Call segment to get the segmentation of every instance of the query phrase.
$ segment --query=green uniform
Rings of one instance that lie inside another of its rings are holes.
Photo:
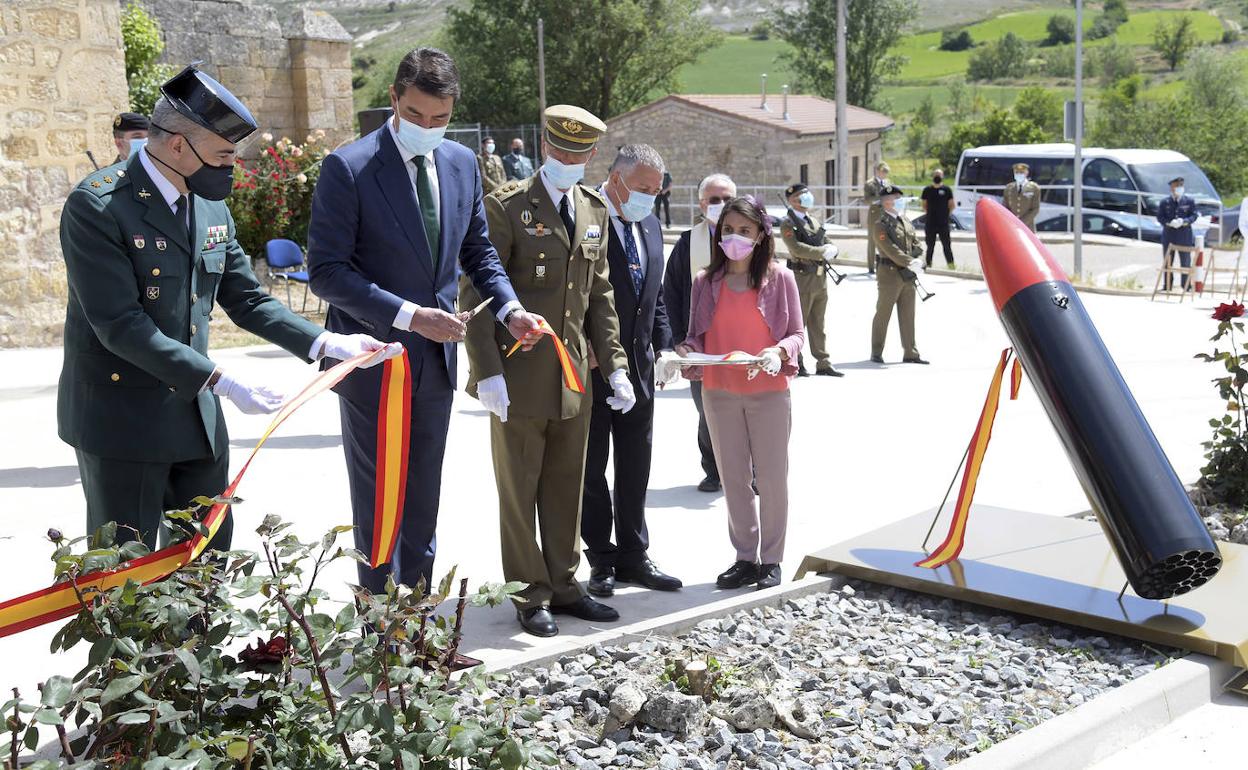
[[[864,184],[864,202],[868,204],[867,221],[867,253],[866,258],[868,270],[875,271],[877,260],[876,254],[878,237],[877,225],[883,213],[880,195],[885,186],[882,182],[873,177]]]
[[[816,361],[817,371],[831,368],[827,346],[825,329],[828,294],[823,241],[825,237],[821,223],[811,213],[802,214],[790,209],[789,215],[782,221],[781,236],[789,255],[788,263],[795,276],[803,319],[809,334],[810,350]]]
[[[1012,181],[1005,187],[1003,195],[1004,205],[1030,229],[1035,231],[1035,218],[1040,209],[1041,189],[1038,184],[1028,179],[1021,187],[1016,182]]]
[[[508,179],[501,159],[492,153],[479,153],[477,157],[482,183],[483,195],[488,195],[503,185]]]
[[[907,361],[921,358],[915,342],[915,321],[916,291],[914,282],[905,280],[900,271],[908,268],[910,261],[924,254],[913,225],[905,218],[884,213],[877,223],[877,243],[880,255],[877,280],[877,305],[872,327],[872,356],[882,357],[888,328],[895,305],[897,310],[904,356]]]
[[[476,397],[478,381],[497,375],[505,376],[510,404],[506,423],[491,415],[492,452],[499,497],[503,571],[507,580],[529,584],[519,595],[524,606],[572,603],[584,595],[574,576],[580,560],[580,519],[585,458],[591,409],[588,356],[591,347],[605,376],[628,365],[620,340],[607,257],[607,205],[600,193],[578,183],[569,192],[575,227],[570,239],[539,173],[527,179],[508,182],[485,200],[490,237],[523,307],[544,317],[565,344],[586,390],[581,395],[565,387],[554,344],[545,338],[532,350],[505,357],[515,341],[506,329],[485,313],[470,321],[465,344],[470,364],[468,392]],[[460,279],[461,307],[472,307],[479,301],[469,281]]]
[[[154,184],[136,153],[124,163],[112,165],[87,176],[70,194],[61,213],[60,238],[68,275],[68,303],[64,334],[64,363],[58,390],[58,435],[77,450],[91,531],[111,520],[136,529],[149,545],[154,545],[162,511],[187,505],[195,495],[216,495],[227,486],[228,437],[218,397],[201,389],[216,367],[208,358],[210,314],[219,303],[233,322],[307,360],[315,340],[324,330],[294,314],[262,290],[236,237],[234,223],[225,203],[192,197],[194,234],[190,237]],[[228,519],[214,545],[228,546],[230,534]]]

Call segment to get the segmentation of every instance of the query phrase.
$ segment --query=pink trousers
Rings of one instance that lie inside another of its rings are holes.
[[[708,389],[703,391],[704,408],[728,509],[730,539],[737,553],[737,560],[775,564],[781,563],[784,552],[788,513],[788,447],[791,430],[791,403],[789,390],[742,395],[726,391]],[[752,478],[756,480],[759,492],[757,509],[751,483]]]

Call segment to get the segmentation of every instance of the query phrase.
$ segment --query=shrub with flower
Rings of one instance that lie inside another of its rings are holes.
[[[1217,332],[1210,340],[1216,344],[1213,354],[1196,354],[1198,359],[1223,365],[1226,374],[1212,380],[1226,404],[1226,414],[1209,421],[1214,433],[1212,439],[1204,443],[1207,463],[1202,472],[1199,488],[1209,503],[1219,503],[1240,508],[1248,506],[1248,429],[1243,416],[1245,387],[1248,383],[1248,351],[1248,345],[1236,341],[1236,334],[1244,334],[1244,323],[1239,320],[1245,313],[1245,306],[1237,302],[1220,304],[1211,317],[1218,322]],[[1225,339],[1229,347],[1225,350],[1216,345]]]
[[[236,223],[238,241],[251,257],[263,257],[265,242],[274,238],[286,238],[306,246],[312,194],[319,173],[320,162],[329,151],[324,145],[325,131],[318,130],[308,136],[303,144],[297,144],[285,136],[275,141],[271,133],[263,133],[260,138],[263,144],[260,154],[252,160],[237,159],[235,163],[233,193],[228,203]]]

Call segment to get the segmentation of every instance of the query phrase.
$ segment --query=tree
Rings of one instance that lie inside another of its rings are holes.
[[[847,99],[852,104],[866,107],[877,106],[880,88],[886,80],[899,72],[905,61],[904,57],[889,53],[898,41],[904,29],[917,13],[917,0],[846,0],[846,33]],[[794,48],[782,58],[798,76],[798,84],[803,89],[827,98],[835,98],[836,0],[811,0],[790,11],[780,11],[775,31]]]
[[[1171,71],[1176,70],[1196,43],[1196,38],[1191,17],[1187,14],[1183,14],[1166,21],[1159,21],[1154,31],[1153,38],[1153,47],[1168,65]]]
[[[979,146],[1001,144],[1029,144],[1043,142],[1045,138],[1044,130],[1027,120],[1022,120],[1010,111],[995,108],[979,122],[959,122],[953,126],[947,139],[933,148],[943,168],[955,168],[964,150]]]
[[[1131,47],[1120,44],[1115,40],[1111,40],[1107,43],[1094,49],[1092,60],[1103,88],[1111,87],[1120,80],[1136,74],[1138,66],[1134,52]]]
[[[935,121],[935,109],[930,93],[924,98],[910,120],[905,132],[905,144],[907,152],[911,159],[915,180],[925,175],[925,168],[920,168],[930,146],[930,142]]]
[[[1014,114],[1021,120],[1029,122],[1040,128],[1046,135],[1046,139],[1059,140],[1063,133],[1063,102],[1051,91],[1039,86],[1029,86],[1019,93],[1013,107]]]
[[[1027,44],[1012,32],[1008,32],[1002,38],[989,44],[971,55],[968,65],[968,77],[973,80],[996,80],[1010,78],[1019,78],[1025,76],[1027,70],[1028,52]]]
[[[967,108],[966,82],[962,80],[954,80],[948,83],[949,98],[948,107],[951,117],[955,122],[963,119]]]
[[[1128,20],[1128,10],[1125,0],[1106,0],[1102,7],[1102,14],[1120,26]]]
[[[1217,120],[1228,119],[1238,111],[1248,105],[1248,96],[1238,59],[1220,50],[1209,47],[1199,47],[1189,56],[1182,69],[1182,80],[1185,91],[1195,104],[1199,104]]]
[[[157,63],[157,59],[165,48],[158,22],[136,3],[132,2],[122,10],[121,19],[125,65],[131,110],[146,115],[150,115],[156,102],[160,98],[159,86],[174,73],[174,68],[169,65]]]
[[[555,0],[471,0],[463,7],[450,9],[444,32],[448,51],[457,61],[464,93],[457,106],[456,119],[504,125],[534,122],[538,117],[536,19],[545,19],[546,78],[548,101],[581,105],[604,120],[642,104],[653,95],[677,89],[676,71],[719,43],[721,35],[698,13],[698,0],[597,0],[581,3],[566,3]]]
[[[1047,36],[1041,45],[1048,46],[1062,45],[1074,42],[1075,34],[1075,22],[1070,16],[1055,14],[1049,17],[1046,27]]]
[[[960,51],[970,49],[974,44],[970,31],[966,29],[962,29],[957,31],[951,30],[944,30],[941,34],[940,50],[949,51]]]

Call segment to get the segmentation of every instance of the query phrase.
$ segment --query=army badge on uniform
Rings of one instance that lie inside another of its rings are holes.
[[[145,246],[145,239],[143,235],[139,234],[134,234],[132,237],[132,241],[136,249],[143,249]]]
[[[148,300],[155,301],[159,299],[160,293],[160,286],[148,286],[146,289],[146,295]]]
[[[524,210],[520,214],[521,223],[527,226],[532,222],[532,212],[528,210]]]
[[[601,228],[597,225],[589,225],[584,235],[584,239],[591,240],[596,240],[601,238]]]
[[[107,175],[103,177],[103,181],[106,183],[112,183],[113,180],[111,176]]]
[[[533,228],[525,228],[525,231],[528,235],[536,237],[543,237],[551,233],[551,231],[547,229],[543,223],[539,222]]]
[[[138,192],[138,196],[142,199],[146,199],[151,197],[151,193],[144,188]]]
[[[546,269],[545,265],[538,265],[535,269],[535,277],[539,279],[545,278],[546,273]]]
[[[155,246],[158,251],[165,251],[167,247],[167,242],[165,238],[161,237],[155,237]]]
[[[216,244],[226,243],[228,240],[228,228],[224,225],[214,225],[207,228],[207,238],[203,248],[207,249]]]

